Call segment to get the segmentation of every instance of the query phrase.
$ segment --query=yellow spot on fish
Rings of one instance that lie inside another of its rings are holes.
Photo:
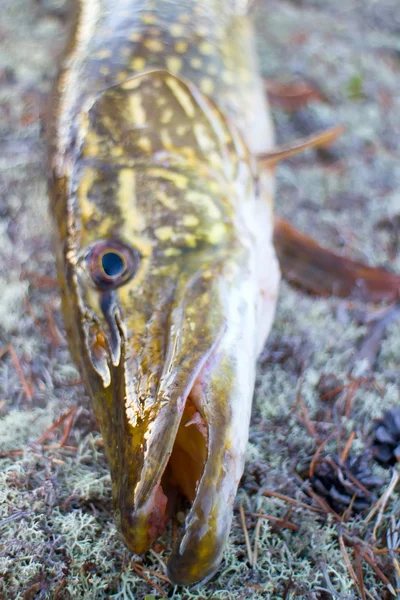
[[[85,142],[83,152],[83,156],[92,156],[96,157],[99,153],[99,140],[95,132],[89,131],[85,138]]]
[[[193,234],[184,234],[183,239],[184,237],[184,242],[186,246],[194,248],[197,244],[197,239],[195,235]]]
[[[112,51],[109,49],[102,49],[94,53],[94,58],[101,59],[99,60],[110,58],[112,55]]]
[[[101,75],[105,76],[110,74],[110,69],[108,65],[101,65],[99,71]]]
[[[165,128],[162,128],[160,132],[160,137],[163,147],[167,150],[173,150],[174,146],[171,138],[169,130]]]
[[[141,33],[139,32],[132,32],[127,38],[133,42],[137,42],[136,43],[140,41],[141,39]]]
[[[214,89],[214,84],[211,78],[202,78],[200,82],[200,88],[203,93],[209,95],[213,93]]]
[[[184,146],[186,147],[180,147],[179,149],[182,154],[190,161],[194,161],[196,157],[196,153],[194,149],[193,148],[189,146]]]
[[[195,123],[193,129],[196,139],[201,149],[205,154],[215,149],[215,144],[214,140],[210,136],[210,132],[204,124],[200,123]]]
[[[185,199],[189,202],[202,207],[208,215],[211,220],[216,220],[222,217],[220,211],[213,200],[209,195],[199,192],[192,190],[185,195]]]
[[[172,37],[178,37],[183,35],[185,31],[185,29],[182,24],[177,23],[173,23],[169,28],[169,31]]]
[[[127,90],[131,90],[136,89],[140,86],[142,82],[141,78],[137,77],[132,77],[134,78],[129,79],[122,84],[122,89]]]
[[[167,169],[161,168],[151,168],[146,171],[152,177],[156,177],[168,180],[174,183],[178,189],[186,189],[189,181],[187,177],[179,173],[174,172]]]
[[[179,207],[178,206],[176,199],[173,197],[168,196],[163,190],[157,189],[155,193],[156,199],[165,207],[169,210],[175,210]]]
[[[195,115],[195,110],[190,94],[179,84],[177,80],[171,77],[167,77],[165,81],[168,86],[183,109],[188,117],[193,118]]]
[[[172,248],[168,248],[164,251],[164,255],[167,256],[178,256],[182,253],[180,249],[171,247]]]
[[[96,211],[96,207],[94,203],[88,200],[88,196],[89,192],[93,185],[96,180],[96,173],[95,169],[90,168],[86,168],[81,179],[78,189],[79,207],[82,221],[84,225],[94,217]]]
[[[190,59],[190,63],[192,67],[196,69],[200,69],[202,66],[202,60],[198,57],[194,57]]]
[[[176,134],[181,137],[185,135],[189,129],[190,128],[186,125],[181,124],[177,126],[176,130]]]
[[[155,230],[155,234],[158,239],[162,241],[166,241],[170,239],[173,235],[174,232],[172,227],[170,226],[162,226],[164,227],[160,227]]]
[[[198,48],[201,54],[206,55],[210,55],[214,52],[214,48],[212,44],[206,41],[204,41],[199,44]]]
[[[141,16],[141,21],[145,24],[149,24],[147,25],[154,24],[157,20],[154,14],[145,13]]]
[[[178,15],[178,20],[182,23],[189,23],[191,19],[190,15],[187,13],[180,13],[182,14]]]
[[[166,64],[168,69],[171,73],[176,74],[181,70],[182,66],[182,62],[181,58],[173,56],[170,56],[166,58]]]
[[[146,124],[146,113],[143,107],[142,103],[142,99],[140,94],[136,93],[129,96],[129,107],[131,116],[134,123],[138,125],[142,126]]]
[[[188,214],[183,216],[182,221],[183,225],[187,227],[196,227],[199,223],[199,219],[196,215]]]
[[[131,65],[132,69],[136,71],[140,71],[144,69],[146,62],[144,58],[142,57],[136,56],[132,61]]]
[[[154,52],[162,52],[164,49],[164,44],[159,40],[149,38],[151,39],[147,39],[144,41],[144,45],[149,51]]]
[[[209,243],[215,245],[221,242],[224,238],[226,234],[226,229],[223,223],[215,223],[208,232],[207,235],[207,239]]]
[[[116,79],[118,82],[122,82],[126,80],[129,75],[129,73],[125,71],[122,71],[117,74]]]
[[[223,164],[221,156],[218,153],[214,152],[210,152],[208,155],[209,160],[211,164],[214,168],[220,168],[224,165]]]
[[[163,124],[168,124],[171,120],[174,114],[172,109],[167,107],[168,108],[164,109],[162,113],[160,118],[160,122]]]
[[[148,137],[144,136],[141,136],[137,142],[137,146],[142,150],[145,152],[150,154],[152,150],[152,146],[151,141]]]
[[[182,54],[186,52],[188,48],[188,44],[186,41],[182,40],[175,42],[174,48],[177,53]]]
[[[123,155],[124,153],[123,149],[121,146],[115,145],[117,146],[112,146],[112,148],[110,150],[110,154],[115,157],[119,157]]]

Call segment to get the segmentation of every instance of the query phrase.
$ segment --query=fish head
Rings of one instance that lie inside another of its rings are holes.
[[[63,223],[67,217],[69,230],[64,244],[59,250],[59,271],[62,279],[64,313],[71,349],[94,405],[111,471],[116,522],[127,546],[135,553],[143,553],[163,531],[181,496],[190,504],[182,533],[169,562],[169,576],[174,583],[190,584],[210,576],[219,565],[230,528],[235,496],[243,468],[255,378],[258,288],[254,242],[244,219],[239,218],[233,196],[237,192],[207,164],[170,153],[155,154],[154,139],[135,129],[126,130],[108,120],[121,109],[120,89],[102,97],[85,117],[88,124],[79,160],[70,184],[68,214],[58,219]],[[143,150],[135,155],[137,143],[153,146],[151,158],[141,161]]]

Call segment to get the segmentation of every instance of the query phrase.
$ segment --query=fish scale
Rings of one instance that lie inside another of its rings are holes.
[[[169,578],[175,583],[188,584],[207,578],[218,568],[229,532],[235,495],[243,469],[255,379],[256,360],[269,331],[275,310],[279,271],[272,244],[272,170],[259,168],[257,154],[268,152],[273,143],[270,118],[256,64],[251,25],[236,2],[81,0],[76,6],[75,24],[55,87],[48,132],[51,204],[57,232],[57,259],[64,317],[71,353],[77,363],[99,422],[111,473],[116,523],[127,546],[135,553],[144,553],[164,530],[180,494],[189,504],[185,524],[169,560]]]

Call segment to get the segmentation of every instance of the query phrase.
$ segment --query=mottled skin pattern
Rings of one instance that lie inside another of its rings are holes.
[[[269,117],[255,63],[250,24],[234,1],[184,1],[87,0],[79,2],[71,40],[55,90],[49,133],[52,204],[58,231],[58,261],[65,319],[71,349],[92,399],[104,439],[112,476],[116,520],[128,548],[141,554],[165,528],[177,489],[192,502],[185,528],[169,562],[169,576],[174,583],[192,583],[211,575],[219,565],[230,526],[234,498],[241,475],[249,422],[257,356],[265,340],[273,318],[279,275],[271,243],[271,173],[258,171],[257,153],[269,151],[273,143]],[[87,257],[99,241],[111,240],[133,248],[140,257],[138,269],[123,285],[100,290],[93,280]]]

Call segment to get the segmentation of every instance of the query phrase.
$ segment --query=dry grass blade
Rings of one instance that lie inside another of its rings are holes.
[[[253,566],[253,555],[251,547],[250,540],[247,528],[245,517],[244,509],[242,504],[240,504],[239,507],[241,522],[244,534],[247,552],[250,565]]]

